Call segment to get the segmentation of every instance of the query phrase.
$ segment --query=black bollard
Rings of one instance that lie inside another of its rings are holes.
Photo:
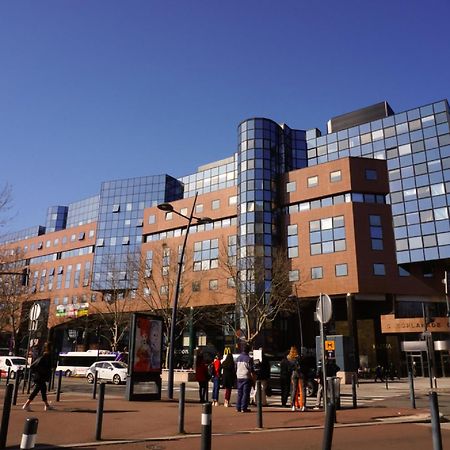
[[[6,380],[6,384],[9,384],[10,381],[11,367],[8,367],[8,370]]]
[[[439,413],[438,397],[436,392],[430,392],[429,395],[430,399],[430,403],[431,419],[432,430],[433,450],[442,450],[442,442]]]
[[[7,384],[6,387],[2,416],[0,432],[0,449],[4,449],[6,446],[7,437],[9,422],[11,406],[14,386],[11,384]]]
[[[211,439],[212,429],[211,418],[212,406],[210,402],[209,402],[202,405],[201,426],[201,450],[211,450]]]
[[[257,428],[263,428],[263,424],[262,403],[262,395],[261,382],[259,379],[256,383],[256,389],[257,389],[256,393],[257,413]]]
[[[61,388],[63,372],[60,370],[58,375],[58,379],[56,395],[56,402],[59,402],[60,400]]]
[[[105,383],[100,383],[99,388],[99,393],[97,409],[96,418],[96,428],[95,439],[97,440],[101,440],[102,427],[103,417],[104,405],[105,387]]]
[[[387,391],[389,389],[388,378],[388,374],[386,374],[385,379],[385,385]]]
[[[20,449],[33,449],[35,446],[36,439],[39,420],[34,417],[30,417],[26,419],[22,436],[20,447]]]
[[[322,450],[331,450],[335,418],[336,414],[335,407],[335,403],[329,403],[326,412],[323,441]]]
[[[414,384],[414,379],[412,371],[411,370],[408,372],[409,384],[410,392],[410,396],[411,404],[412,408],[416,409],[415,395]]]
[[[17,401],[18,394],[19,390],[20,382],[20,371],[17,371],[15,380],[14,385],[13,403],[11,404],[16,405]]]
[[[178,433],[180,434],[184,434],[185,432],[184,428],[185,406],[185,388],[186,386],[184,382],[180,384],[179,406],[178,427]]]
[[[357,407],[357,391],[356,387],[357,383],[357,379],[356,374],[353,374],[352,377],[352,395],[353,409],[356,409]]]
[[[93,390],[93,395],[92,397],[95,401],[96,397],[97,388],[98,380],[98,371],[95,367],[94,371],[94,375]]]
[[[207,379],[206,383],[206,387],[205,400],[207,402],[209,402],[209,381]]]

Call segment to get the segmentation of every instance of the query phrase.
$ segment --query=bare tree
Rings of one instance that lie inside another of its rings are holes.
[[[170,334],[172,315],[181,250],[181,246],[176,244],[170,245],[164,242],[160,248],[148,251],[139,265],[140,277],[139,299],[145,304],[147,310],[156,315],[161,316],[164,324],[166,349],[165,358],[166,368],[168,363],[168,352],[170,345]],[[182,336],[189,324],[194,324],[201,320],[203,308],[194,308],[196,305],[195,280],[201,276],[194,273],[192,266],[192,252],[186,251],[184,255],[177,309],[177,320],[175,325],[176,339]]]
[[[115,260],[114,256],[106,256],[104,262],[107,272],[106,282],[102,289],[98,291],[101,295],[100,302],[91,303],[90,307],[93,309],[97,316],[99,328],[103,331],[102,336],[109,342],[112,351],[117,351],[120,342],[128,329],[130,320],[130,313],[139,309],[139,305],[136,296],[136,289],[137,275],[133,270],[135,258],[133,254],[128,254],[126,263],[120,263]]]
[[[19,344],[18,336],[22,327],[23,322],[28,319],[22,314],[24,302],[31,299],[32,294],[31,290],[27,285],[27,270],[25,266],[25,260],[22,250],[18,248],[3,248],[0,252],[0,328],[10,334],[11,341],[10,346],[13,352],[17,352]]]
[[[289,279],[289,264],[284,250],[275,250],[272,258],[271,281],[265,280],[267,272],[264,268],[263,257],[251,256],[239,260],[239,269],[236,263],[236,257],[222,256],[223,272],[227,278],[228,287],[233,285],[234,289],[228,299],[224,299],[223,293],[221,293],[221,304],[216,301],[216,322],[232,331],[237,338],[248,343],[254,342],[268,324],[274,321],[281,312],[294,312],[296,304],[292,291],[293,287]]]

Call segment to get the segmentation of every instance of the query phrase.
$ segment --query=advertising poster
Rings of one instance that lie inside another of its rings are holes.
[[[162,324],[161,320],[152,320],[152,317],[139,316],[136,319],[136,324],[134,348],[133,371],[138,373],[149,372],[160,372],[162,368],[161,363]]]

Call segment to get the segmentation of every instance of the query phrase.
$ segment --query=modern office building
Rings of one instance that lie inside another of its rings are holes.
[[[235,303],[236,285],[226,268],[232,265],[242,281],[254,277],[250,292],[269,301],[276,275],[276,258],[284,258],[289,289],[299,308],[294,314],[284,313],[267,325],[257,341],[275,353],[295,344],[313,352],[318,328],[313,316],[319,293],[327,293],[333,301],[333,319],[327,333],[350,336],[361,365],[371,366],[406,360],[407,355],[424,371],[423,337],[431,334],[436,350],[436,365],[441,373],[450,373],[448,309],[444,282],[450,259],[450,117],[448,101],[444,100],[397,113],[384,102],[330,119],[324,135],[318,129],[295,130],[266,118],[252,118],[239,123],[236,152],[225,159],[201,166],[196,173],[177,179],[167,174],[103,182],[98,195],[66,206],[49,207],[46,227],[36,227],[1,237],[5,249],[20,249],[20,269],[29,268],[27,307],[36,300],[46,305],[45,326],[60,333],[60,348],[91,343],[85,318],[94,315],[118,293],[135,308],[145,310],[151,299],[172,301],[175,280],[170,268],[180,257],[188,220],[173,212],[159,210],[158,205],[169,202],[183,216],[208,217],[211,221],[191,224],[185,255],[181,292],[190,301],[180,305],[190,310]],[[179,348],[211,343],[220,349],[234,345],[237,336],[228,329],[199,322],[192,324],[189,334],[179,339]],[[152,285],[141,281],[152,278]]]

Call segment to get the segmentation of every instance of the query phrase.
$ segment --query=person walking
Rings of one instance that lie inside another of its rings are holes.
[[[212,371],[211,372],[212,376],[211,379],[213,383],[213,390],[212,394],[213,406],[219,406],[219,397],[220,383],[221,367],[221,363],[220,359],[219,354],[216,353],[213,362],[211,363],[212,367]]]
[[[231,394],[236,378],[235,366],[232,354],[228,353],[225,358],[221,365],[222,371],[222,385],[225,390],[224,397],[224,406],[227,407],[231,406]]]
[[[31,364],[30,369],[33,381],[34,381],[34,388],[26,402],[21,408],[26,411],[31,411],[31,403],[40,391],[44,406],[44,410],[46,411],[54,409],[49,403],[47,397],[47,382],[50,380],[52,367],[51,366],[51,360],[50,347],[48,343],[44,344],[43,354],[39,357]]]
[[[284,354],[283,358],[280,363],[280,378],[281,400],[282,407],[286,407],[290,391],[291,382],[292,366],[287,358],[288,352]]]
[[[317,383],[318,389],[317,387],[316,402],[314,408],[315,410],[319,410],[321,407],[321,405],[323,397],[323,372],[321,367],[319,367],[316,373],[316,375],[315,379]]]
[[[244,347],[242,352],[237,359],[235,365],[236,369],[237,387],[237,395],[236,410],[239,412],[249,412],[252,410],[248,409],[250,391],[254,374],[253,361],[249,354],[249,347],[247,343]]]
[[[383,367],[379,365],[377,365],[375,371],[375,375],[374,382],[378,382],[377,381],[379,378],[381,382],[384,382],[383,371],[384,373]]]
[[[207,395],[208,381],[208,367],[205,361],[202,353],[198,353],[196,360],[195,371],[195,378],[198,383],[199,387],[199,403],[205,403]]]
[[[300,364],[300,360],[298,352],[296,347],[292,346],[287,359],[291,364],[292,368],[291,379],[291,407],[292,411],[300,410],[301,411],[306,411],[305,398],[305,392],[303,380],[303,374],[301,370]]]

